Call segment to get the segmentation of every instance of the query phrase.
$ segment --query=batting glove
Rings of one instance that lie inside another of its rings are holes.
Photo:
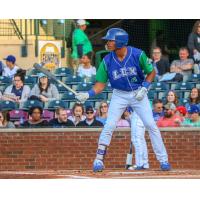
[[[136,100],[141,101],[147,93],[148,91],[145,87],[141,87],[140,90],[139,88],[135,96]]]
[[[88,92],[84,93],[78,93],[75,97],[76,99],[82,103],[86,103],[85,102],[89,97],[89,96]]]

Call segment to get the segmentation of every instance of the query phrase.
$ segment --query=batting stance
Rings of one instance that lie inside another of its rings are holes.
[[[128,43],[128,36],[127,32],[119,28],[110,28],[103,39],[107,41],[107,47],[111,52],[105,56],[98,69],[96,76],[96,83],[92,89],[85,93],[79,93],[75,96],[79,101],[84,102],[90,97],[102,92],[105,87],[108,79],[113,89],[113,92],[108,112],[108,117],[100,136],[98,146],[97,154],[93,164],[93,168],[94,172],[102,171],[104,168],[104,163],[103,163],[107,148],[110,144],[113,132],[119,119],[126,108],[126,107],[131,106],[136,113],[140,117],[149,133],[153,148],[157,158],[160,163],[161,170],[170,170],[170,165],[168,162],[168,156],[162,140],[160,132],[153,118],[149,101],[147,95],[148,89],[155,76],[155,72],[153,66],[148,62],[148,58],[142,50],[127,45]],[[145,74],[147,75],[145,79]]]

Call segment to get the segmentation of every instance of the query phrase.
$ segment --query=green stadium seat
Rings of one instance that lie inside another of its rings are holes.
[[[74,74],[73,73],[73,69],[66,67],[59,67],[61,68],[57,68],[54,70],[54,74],[57,76],[61,76],[65,77],[66,76]]]
[[[38,106],[43,108],[44,106],[44,105],[41,101],[35,100],[27,100],[27,101],[23,103],[22,110],[28,110],[32,107],[34,106]]]
[[[0,85],[4,85],[11,84],[12,83],[12,79],[8,77],[4,76],[0,76]]]
[[[48,103],[48,110],[54,110],[59,107],[61,107],[67,109],[67,107],[66,102],[65,102],[61,100],[54,100]]]
[[[90,83],[86,84],[88,83],[82,83],[78,85],[77,86],[76,90],[79,91],[87,91],[91,89],[92,88],[92,84],[88,84]]]
[[[25,77],[25,83],[24,81],[25,85],[32,85],[36,84],[37,80],[37,78],[36,77],[26,76]]]
[[[4,111],[9,111],[14,110],[18,108],[18,104],[14,103],[16,102],[10,101],[0,101],[0,109]]]

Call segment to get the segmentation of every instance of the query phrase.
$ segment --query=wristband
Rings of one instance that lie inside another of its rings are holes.
[[[96,95],[95,91],[92,89],[88,91],[89,97],[92,97]]]
[[[144,81],[142,84],[142,86],[146,88],[147,89],[150,87],[151,83],[152,82]]]

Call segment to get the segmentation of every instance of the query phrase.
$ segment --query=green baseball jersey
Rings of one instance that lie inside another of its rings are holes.
[[[84,31],[80,29],[75,29],[73,33],[72,40],[72,47],[73,51],[71,56],[72,56],[73,59],[77,59],[78,57],[77,45],[78,45],[82,44],[83,46],[83,55],[84,55],[92,51],[93,51],[91,43]]]

